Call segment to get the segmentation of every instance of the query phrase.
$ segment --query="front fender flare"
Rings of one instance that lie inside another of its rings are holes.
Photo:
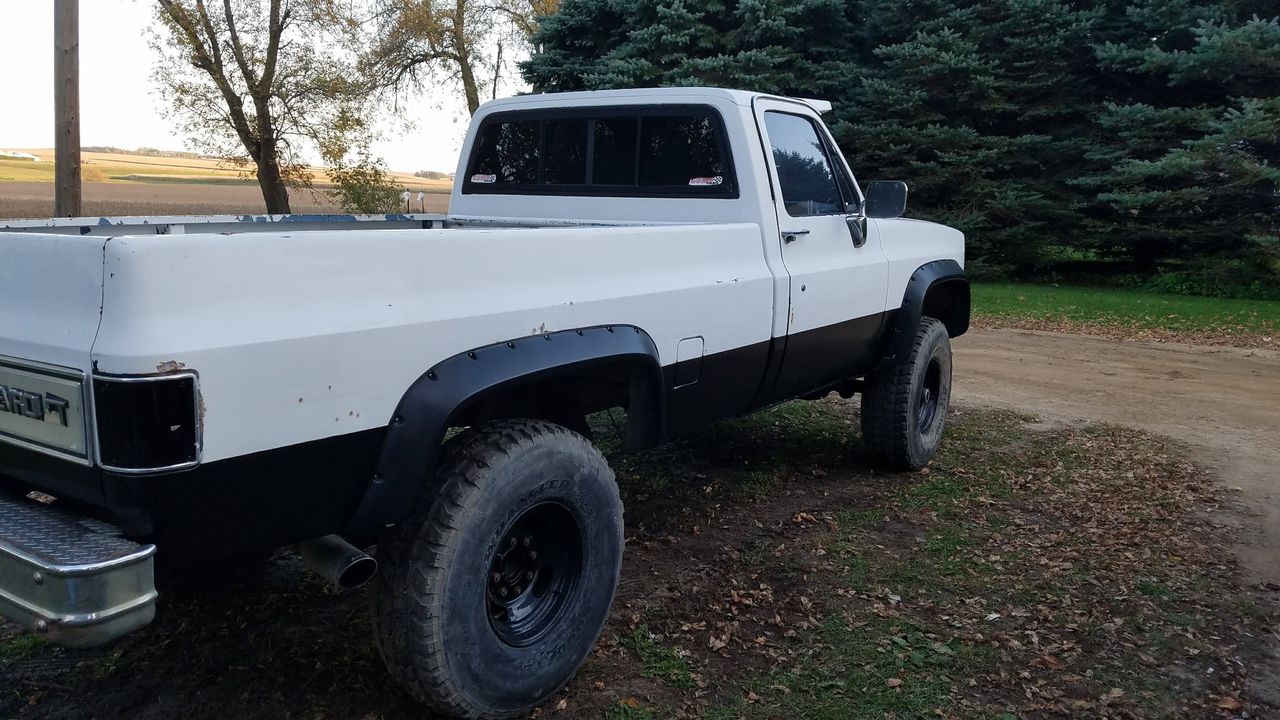
[[[660,405],[644,409],[657,425],[655,433],[661,435],[662,372],[657,348],[651,337],[637,326],[617,325],[554,332],[498,343],[455,355],[437,364],[418,378],[402,397],[389,424],[373,477],[343,531],[348,538],[373,539],[381,528],[399,521],[411,510],[435,466],[442,443],[453,419],[490,394],[527,383],[622,360],[641,366],[640,381],[652,386],[641,389],[646,400]]]
[[[959,309],[948,326],[949,336],[956,337],[968,330],[970,312],[969,303],[969,281],[963,269],[953,258],[934,261],[921,266],[912,275],[907,285],[901,307],[897,312],[893,327],[885,343],[885,350],[877,366],[877,370],[894,365],[907,357],[923,314],[925,302],[931,288],[946,283],[963,283],[964,307]]]

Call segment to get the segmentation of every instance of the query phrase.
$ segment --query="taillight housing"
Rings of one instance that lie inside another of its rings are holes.
[[[200,464],[202,434],[198,379],[195,373],[185,372],[151,376],[93,376],[98,462],[104,470],[125,473],[148,473],[183,470]]]

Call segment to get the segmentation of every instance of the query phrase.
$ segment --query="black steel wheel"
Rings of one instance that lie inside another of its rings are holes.
[[[941,392],[941,362],[936,358],[930,357],[916,403],[916,417],[917,431],[921,433],[927,433],[937,417]]]
[[[520,515],[500,541],[489,565],[486,595],[488,613],[494,632],[507,644],[517,647],[529,646],[542,640],[549,629],[555,627],[581,574],[582,550],[582,533],[576,518],[569,509],[556,502],[546,502],[530,508]]]
[[[585,438],[561,426],[541,421],[509,420],[466,433],[454,439],[430,489],[407,520],[389,531],[379,544],[380,573],[375,577],[374,618],[376,642],[391,673],[410,693],[434,709],[459,718],[508,718],[523,715],[550,697],[569,681],[593,648],[606,619],[619,577],[623,548],[622,507],[614,477],[603,457]]]

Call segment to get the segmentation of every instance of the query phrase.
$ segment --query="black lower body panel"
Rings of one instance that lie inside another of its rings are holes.
[[[663,366],[664,384],[666,388],[665,425],[668,433],[677,434],[696,428],[708,422],[737,415],[748,411],[764,377],[772,342],[766,341],[723,352],[706,355],[697,360],[700,366],[694,382],[674,388],[677,365]]]
[[[154,475],[123,475],[82,467],[0,444],[0,486],[21,491],[38,490],[119,526],[126,538],[157,545],[157,563],[172,566],[208,564],[268,551],[292,543],[339,531],[370,482],[385,430],[380,428],[207,463],[187,471]]]
[[[772,387],[764,393],[767,402],[775,402],[801,396],[847,378],[862,377],[874,367],[883,349],[883,339],[887,314],[874,314],[787,336],[776,376],[772,380]]]
[[[116,524],[130,540],[156,544],[158,563],[177,566],[210,563],[263,552],[303,540],[341,531],[369,488],[388,429],[378,428],[202,464],[190,470],[159,475],[124,475],[78,465],[0,443],[0,490],[40,490],[81,511]],[[666,432],[683,433],[711,421],[738,415],[868,373],[883,350],[883,330],[892,315],[878,314],[697,358],[693,367],[664,366]],[[673,388],[678,375],[684,385]]]
[[[103,475],[104,495],[109,506],[115,509],[125,533],[144,537],[158,546],[160,563],[190,564],[216,561],[266,551],[295,542],[339,531],[370,481],[385,431],[379,428],[207,463],[186,472],[153,476]]]

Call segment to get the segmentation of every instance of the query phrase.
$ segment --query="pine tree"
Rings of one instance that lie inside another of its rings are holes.
[[[968,234],[971,269],[1027,274],[1070,258],[1112,259],[1147,270],[1200,261],[1266,282],[1277,282],[1280,100],[1280,28],[1274,18],[1274,0],[904,0],[894,3],[872,0],[566,0],[533,40],[539,50],[523,67],[526,78],[540,90],[565,90],[668,85],[714,85],[833,100],[836,111],[827,120],[860,179],[903,178],[912,187],[911,215],[955,224]]]
[[[1220,5],[1199,5],[1183,1],[1173,5],[1145,2],[1127,17],[1137,22],[1137,33],[1155,26],[1191,28],[1189,32],[1154,35],[1155,43],[1105,43],[1097,49],[1101,67],[1128,77],[1139,88],[1130,95],[1139,100],[1108,104],[1100,120],[1111,140],[1097,154],[1105,169],[1078,182],[1098,194],[1088,231],[1098,252],[1133,260],[1142,270],[1171,269],[1176,289],[1201,292],[1243,291],[1268,295],[1265,283],[1280,281],[1280,102],[1280,20],[1231,19]]]
[[[1056,246],[1069,245],[1080,221],[1075,208],[1086,196],[1066,183],[1087,166],[1092,133],[1087,108],[1092,101],[1083,80],[1090,56],[1087,39],[1100,13],[1053,0],[1007,0],[946,3],[935,1],[900,5],[877,4],[867,21],[877,27],[875,62],[859,70],[863,75],[850,103],[840,103],[838,133],[844,147],[856,155],[865,175],[903,178],[912,186],[915,212],[956,226],[967,232],[971,254],[994,268],[1033,269]],[[906,38],[894,38],[894,32],[910,33]]]
[[[521,67],[526,79],[538,89],[549,91],[635,87],[705,85],[750,88],[768,92],[813,95],[827,65],[840,64],[851,28],[840,0],[637,0],[565,0],[559,12],[545,20],[532,42],[541,49]]]

